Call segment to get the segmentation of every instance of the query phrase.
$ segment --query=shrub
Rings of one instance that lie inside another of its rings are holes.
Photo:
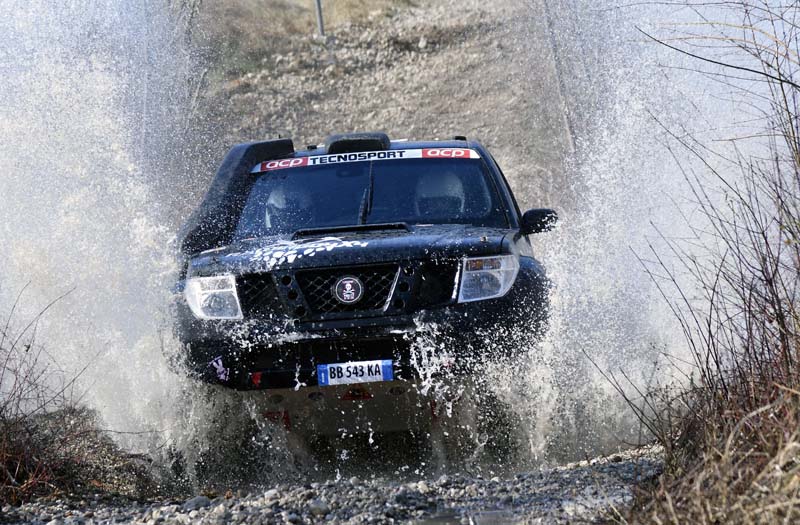
[[[763,119],[765,129],[758,139],[765,143],[766,156],[746,154],[737,146],[723,163],[709,161],[709,151],[689,137],[673,135],[680,148],[703,167],[701,173],[685,164],[681,166],[706,221],[692,245],[669,241],[677,260],[682,261],[680,275],[663,263],[659,269],[679,293],[680,300],[673,302],[694,361],[695,378],[687,392],[670,402],[666,411],[654,417],[642,414],[645,424],[654,429],[666,452],[667,472],[630,518],[634,520],[679,523],[773,522],[800,519],[800,358],[798,302],[800,287],[800,127],[798,112],[800,65],[798,61],[797,7],[774,8],[765,2],[722,3],[719,8],[739,15],[741,23],[716,23],[706,18],[699,33],[684,33],[666,45],[683,52],[693,44],[692,57],[722,68],[723,82],[730,82],[733,73],[751,80],[734,80],[735,96]],[[687,274],[702,297],[691,297],[681,283]],[[722,48],[723,59],[703,56],[711,43]]]
[[[0,503],[17,504],[36,495],[72,490],[99,478],[93,470],[92,463],[87,456],[96,453],[99,435],[95,415],[73,402],[74,379],[67,380],[44,348],[36,343],[36,331],[39,320],[54,302],[19,330],[11,328],[15,323],[14,314],[18,305],[19,297],[0,329]]]

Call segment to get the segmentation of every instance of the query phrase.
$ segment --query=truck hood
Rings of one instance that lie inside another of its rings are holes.
[[[294,240],[291,235],[267,237],[242,241],[225,247],[203,252],[191,259],[187,275],[210,275],[224,273],[241,273],[264,272],[275,270],[354,265],[425,259],[445,259],[469,256],[494,255],[501,252],[504,237],[511,230],[458,225],[424,225],[420,226],[409,226],[409,230],[387,230],[338,232],[334,235],[309,236]]]

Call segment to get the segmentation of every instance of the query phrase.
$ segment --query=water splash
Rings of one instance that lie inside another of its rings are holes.
[[[171,168],[188,146],[184,143],[193,64],[183,40],[181,18],[162,3],[146,0],[124,4],[111,1],[62,7],[43,0],[28,2],[0,0],[0,32],[4,40],[0,55],[0,172],[0,261],[0,306],[7,306],[24,283],[31,282],[19,316],[29,318],[52,299],[72,290],[41,323],[40,335],[67,377],[90,365],[79,381],[87,403],[100,411],[107,426],[120,431],[162,431],[158,437],[184,443],[180,430],[214,417],[201,406],[178,402],[190,386],[169,367],[170,340],[165,311],[174,268],[169,247],[177,208],[185,212],[196,193],[181,194],[193,170]],[[510,403],[522,424],[532,460],[581,456],[638,438],[640,428],[607,382],[585,356],[593,358],[604,371],[624,369],[639,385],[670,379],[660,352],[680,353],[680,333],[638,260],[657,239],[652,224],[681,236],[678,219],[686,189],[663,144],[654,116],[664,123],[685,122],[691,83],[683,74],[656,68],[659,63],[682,64],[641,41],[634,27],[676,14],[663,8],[614,8],[614,3],[578,2],[539,3],[531,15],[547,17],[546,35],[519,34],[522,39],[550,43],[558,78],[553,92],[561,92],[571,150],[566,152],[562,178],[549,193],[533,187],[530,180],[511,180],[527,204],[547,204],[562,210],[562,224],[556,232],[536,239],[537,250],[554,282],[551,331],[543,343],[532,348],[518,376],[494,372],[500,395]],[[129,446],[142,446],[142,440],[128,440]]]
[[[157,179],[169,177],[162,169],[178,144],[166,137],[180,124],[175,118],[185,97],[185,71],[180,66],[183,55],[173,15],[163,3],[142,1],[124,5],[106,2],[60,4],[44,1],[20,2],[0,1],[2,48],[0,52],[0,74],[4,79],[0,97],[0,224],[2,271],[0,275],[0,303],[4,312],[26,283],[30,282],[15,318],[27,322],[49,302],[67,293],[38,324],[38,338],[52,356],[53,368],[67,378],[79,376],[77,396],[101,413],[105,424],[113,430],[135,432],[161,429],[172,424],[176,379],[166,364],[165,350],[170,347],[168,331],[162,330],[173,265],[170,249],[172,226],[166,222],[163,206],[170,202],[157,192]]]
[[[698,233],[703,224],[682,169],[696,167],[686,151],[676,147],[672,132],[710,142],[731,136],[738,109],[726,96],[729,86],[709,81],[694,71],[699,66],[688,58],[652,41],[642,33],[658,34],[678,24],[698,21],[697,8],[714,19],[713,7],[605,2],[543,2],[538,6],[547,21],[547,40],[555,59],[557,103],[562,103],[571,147],[564,159],[564,179],[557,192],[530,191],[522,195],[562,210],[562,221],[556,232],[536,238],[537,252],[553,281],[551,328],[545,340],[530,350],[523,380],[506,381],[497,377],[498,390],[516,411],[523,423],[532,461],[574,459],[616,449],[648,438],[647,433],[608,379],[612,373],[636,401],[640,392],[684,383],[690,359],[680,327],[655,283],[661,276],[655,254],[669,267],[677,266],[666,241],[690,239],[702,246]],[[686,282],[682,292],[693,298],[701,295]],[[516,185],[530,188],[530,182],[514,181]],[[530,40],[541,40],[542,35],[529,35]]]

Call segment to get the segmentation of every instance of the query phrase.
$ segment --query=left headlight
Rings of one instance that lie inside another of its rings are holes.
[[[235,278],[232,274],[212,277],[192,277],[186,280],[185,297],[192,312],[198,319],[207,320],[239,320],[243,317],[237,293]]]
[[[463,262],[461,282],[459,291],[458,302],[468,302],[501,297],[508,293],[516,278],[519,270],[519,262],[516,255],[503,255],[490,257],[466,258]]]

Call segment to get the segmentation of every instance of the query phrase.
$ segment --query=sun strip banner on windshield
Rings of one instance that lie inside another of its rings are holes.
[[[251,173],[259,173],[283,169],[331,164],[380,160],[389,160],[423,158],[468,159],[479,159],[480,155],[476,150],[465,148],[427,148],[423,149],[388,150],[350,153],[280,159],[262,162],[252,168]]]

